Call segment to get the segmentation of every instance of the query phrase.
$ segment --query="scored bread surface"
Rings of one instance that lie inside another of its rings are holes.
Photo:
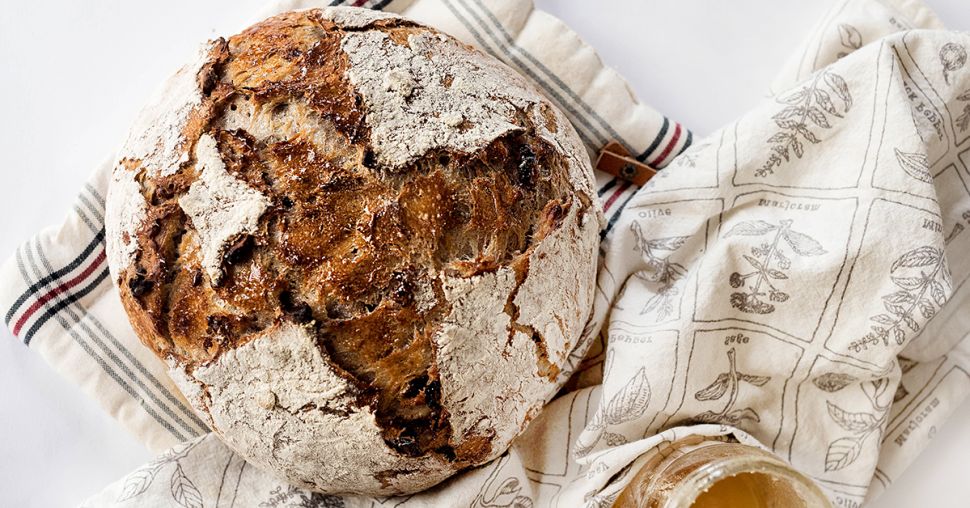
[[[125,308],[140,339],[166,361],[179,388],[227,444],[255,464],[303,487],[331,493],[397,494],[426,489],[465,467],[483,463],[501,454],[563,382],[568,357],[583,353],[579,340],[591,307],[601,215],[592,199],[592,173],[585,150],[563,115],[524,79],[500,63],[439,32],[392,15],[360,9],[330,8],[281,14],[257,24],[238,35],[208,43],[195,61],[178,72],[139,118],[116,164],[107,200],[107,256]]]

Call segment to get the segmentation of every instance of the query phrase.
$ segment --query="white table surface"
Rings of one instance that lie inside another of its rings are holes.
[[[58,222],[91,169],[116,147],[147,95],[191,53],[198,41],[238,30],[266,0],[170,0],[163,1],[97,0],[5,1],[0,18],[0,258],[10,255],[21,241],[44,226]],[[625,75],[640,98],[704,136],[752,107],[763,98],[776,71],[826,9],[828,1],[737,0],[732,2],[635,0],[586,1],[572,0],[537,0],[538,6],[562,18],[598,50],[605,61]],[[0,506],[41,507],[72,506],[150,458],[150,454],[74,386],[60,377],[4,329],[0,333]],[[970,404],[963,405],[901,480],[873,505],[880,508],[970,506]],[[965,0],[927,0],[953,29],[970,30],[970,13]]]

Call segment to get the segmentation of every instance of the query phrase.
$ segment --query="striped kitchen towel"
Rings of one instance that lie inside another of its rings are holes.
[[[208,431],[169,380],[162,363],[135,337],[108,275],[104,241],[104,200],[113,158],[108,158],[85,184],[64,223],[45,230],[21,246],[0,269],[0,308],[12,333],[46,359],[56,371],[77,384],[151,449],[158,452]],[[609,140],[617,140],[639,160],[660,169],[691,144],[691,132],[636,100],[621,76],[604,66],[595,52],[558,19],[534,9],[531,2],[519,0],[379,0],[359,1],[286,0],[272,4],[253,21],[284,10],[345,4],[395,11],[440,29],[491,54],[533,80],[570,119],[592,156]],[[610,230],[637,187],[604,174],[597,174],[598,189]]]

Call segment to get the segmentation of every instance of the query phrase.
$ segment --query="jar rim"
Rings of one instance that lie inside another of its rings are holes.
[[[722,443],[709,446],[708,453],[715,451],[709,448],[732,449],[734,454],[714,457],[711,461],[688,473],[675,487],[664,508],[686,508],[691,506],[699,496],[719,482],[732,477],[747,473],[762,474],[787,483],[804,502],[807,508],[830,508],[831,504],[815,482],[774,456],[760,449],[735,443]]]

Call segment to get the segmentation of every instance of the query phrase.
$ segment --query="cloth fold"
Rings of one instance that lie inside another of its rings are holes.
[[[915,0],[839,0],[773,84],[774,96],[730,125],[691,146],[692,134],[634,99],[619,76],[602,66],[595,53],[556,19],[514,0],[420,0],[365,3],[405,13],[492,53],[533,80],[569,115],[592,153],[614,137],[641,160],[663,169],[643,190],[598,174],[599,195],[609,223],[603,235],[597,297],[587,334],[594,342],[585,358],[572,358],[577,373],[502,458],[463,473],[427,492],[403,498],[370,499],[313,494],[290,487],[247,464],[199,424],[164,375],[164,368],[136,341],[103,270],[103,199],[108,165],[97,172],[65,224],[30,241],[0,271],[6,286],[0,298],[12,331],[80,385],[155,450],[179,444],[84,503],[91,506],[610,506],[649,452],[688,435],[725,436],[772,451],[817,481],[837,506],[856,506],[877,495],[899,476],[970,389],[970,323],[965,310],[970,274],[970,142],[970,69],[966,65],[970,36],[946,31],[930,10]],[[272,10],[318,6],[324,2],[300,1],[277,3]]]

